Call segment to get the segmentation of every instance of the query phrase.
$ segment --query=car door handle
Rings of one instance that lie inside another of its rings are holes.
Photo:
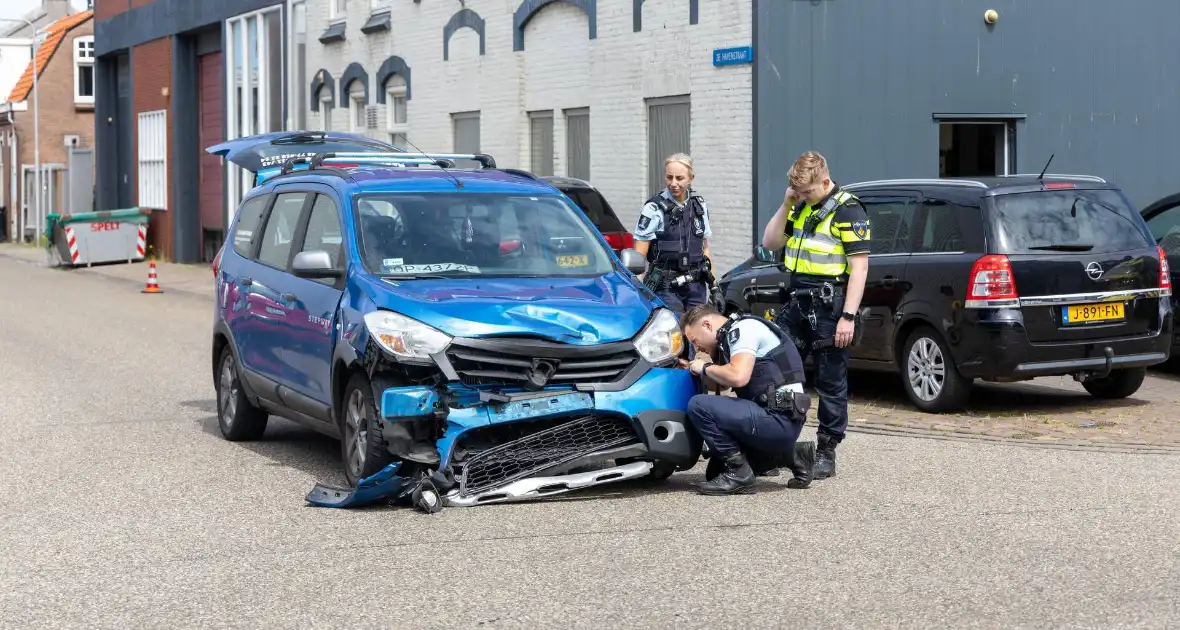
[[[242,277],[240,280],[240,284],[243,286],[251,286],[253,283],[252,279],[248,277]]]
[[[881,282],[882,286],[886,288],[891,288],[895,285],[896,281],[896,277],[892,276],[885,276]]]
[[[297,300],[297,296],[292,293],[285,293],[280,296],[284,301],[293,302]]]

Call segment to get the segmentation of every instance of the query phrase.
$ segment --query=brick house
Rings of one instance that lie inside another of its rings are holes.
[[[93,11],[84,11],[57,20],[37,33],[36,53],[0,108],[0,177],[5,182],[0,188],[0,204],[6,208],[6,234],[10,240],[32,240],[45,223],[45,216],[50,213],[81,212],[93,210],[93,163],[87,151],[93,144],[95,87]],[[36,190],[37,138],[40,150],[42,207],[38,208]],[[36,69],[36,87],[34,91],[34,65]]]
[[[204,149],[227,138],[288,129],[293,103],[285,71],[289,50],[296,46],[291,27],[295,20],[289,0],[96,0],[96,82],[98,86],[96,141],[96,195],[99,207],[137,206],[153,210],[148,240],[156,255],[164,260],[191,263],[211,261],[222,243],[225,228],[240,198],[241,180],[229,177],[220,157],[204,154]],[[226,93],[241,95],[227,100]]]

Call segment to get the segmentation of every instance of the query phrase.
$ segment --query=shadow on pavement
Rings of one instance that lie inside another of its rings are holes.
[[[266,458],[270,465],[290,467],[305,473],[322,483],[343,486],[346,482],[343,476],[339,441],[275,416],[271,416],[263,439],[253,442],[225,442],[231,445],[249,450]],[[673,493],[697,494],[691,484],[704,480],[704,468],[703,463],[689,471],[676,472],[666,480],[643,478],[595,487],[537,500],[536,502],[623,500],[646,496]],[[204,432],[224,441],[219,430],[214,399],[179,403],[183,406],[210,413],[197,421]],[[774,493],[787,490],[786,483],[791,477],[789,472],[783,472],[777,477],[759,477],[757,493]],[[360,509],[380,509],[385,506],[378,505]]]
[[[215,400],[181,402],[181,405],[212,414],[197,419],[202,431],[230,445],[246,449],[266,458],[270,465],[290,467],[305,473],[321,482],[336,485],[344,485],[339,441],[277,416],[271,416],[262,440],[250,442],[231,442],[224,440],[218,427]]]
[[[1132,408],[1152,405],[1150,401],[1139,395],[1125,399],[1103,400],[1095,398],[1080,388],[1072,392],[1049,384],[1041,385],[1035,380],[1030,382],[1003,384],[975,381],[966,413],[994,415],[1017,414],[1046,414],[1082,412],[1096,408]],[[877,405],[920,413],[906,395],[901,376],[866,372],[849,372],[849,387],[852,403]],[[1045,381],[1056,384],[1062,381],[1055,379]],[[1180,376],[1173,376],[1172,379],[1180,380]]]

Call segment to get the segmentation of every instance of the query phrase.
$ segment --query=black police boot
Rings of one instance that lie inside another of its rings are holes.
[[[812,479],[816,456],[816,446],[814,441],[796,442],[795,448],[791,454],[789,467],[793,473],[793,478],[787,482],[787,487],[794,489],[804,489],[808,488]]]
[[[835,452],[837,445],[837,441],[828,436],[822,434],[818,436],[818,444],[816,450],[815,464],[813,470],[813,478],[817,480],[825,479],[836,475],[836,463]]]
[[[709,458],[705,473],[705,477],[706,481],[711,481],[723,472],[725,468],[725,459],[714,454]]]
[[[748,462],[753,470],[755,475],[759,477],[773,477],[779,475],[779,467],[782,465],[781,458],[776,458],[774,454],[759,450],[746,448],[742,450],[746,457]]]
[[[744,493],[751,493],[756,480],[753,470],[742,453],[739,452],[724,458],[724,471],[712,480],[695,484],[699,492],[706,495],[724,495]]]

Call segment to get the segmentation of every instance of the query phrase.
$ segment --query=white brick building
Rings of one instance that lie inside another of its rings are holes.
[[[398,133],[423,150],[491,153],[501,166],[585,178],[600,188],[625,223],[633,226],[643,201],[662,187],[662,157],[685,149],[695,157],[696,187],[709,201],[714,232],[711,249],[722,272],[749,257],[752,246],[752,65],[713,66],[713,50],[752,45],[752,0],[319,0],[306,0],[294,13],[296,37],[305,32],[306,52],[293,51],[292,82],[305,110],[293,108],[291,126],[358,132],[399,143]]]

